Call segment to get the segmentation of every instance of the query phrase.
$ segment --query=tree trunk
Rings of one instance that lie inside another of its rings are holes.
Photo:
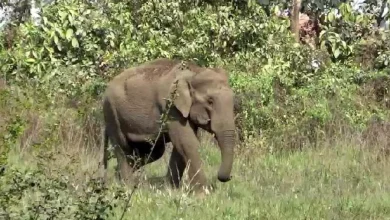
[[[301,0],[293,0],[293,5],[291,19],[291,24],[290,28],[297,42],[301,41],[300,40],[299,33],[299,17],[301,5]]]
[[[377,16],[376,20],[378,28],[379,27],[380,27],[382,19],[385,19],[383,18],[388,17],[386,16],[382,17],[382,15],[384,12],[386,8],[386,7],[388,4],[386,0],[384,0],[382,3],[381,9],[380,12],[381,13]]]

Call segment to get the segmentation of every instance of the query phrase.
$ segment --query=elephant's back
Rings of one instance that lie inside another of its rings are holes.
[[[109,99],[110,104],[114,107],[117,113],[117,116],[125,130],[133,134],[144,134],[155,130],[155,123],[153,123],[159,119],[159,114],[156,101],[156,82],[143,79],[143,77],[138,74],[132,77],[119,77],[112,81],[110,85],[107,87],[105,95],[106,99]]]

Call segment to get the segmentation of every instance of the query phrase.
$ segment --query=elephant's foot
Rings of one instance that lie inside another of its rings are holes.
[[[209,195],[214,191],[214,187],[211,185],[198,185],[196,186],[191,190],[193,194],[197,197],[202,199],[203,198],[204,198]]]
[[[116,169],[115,175],[116,179],[119,184],[123,184],[127,186],[130,186],[136,184],[139,178],[138,179],[136,174],[135,176],[134,168],[133,170],[129,165]]]
[[[200,191],[199,191],[195,193],[195,197],[199,199],[204,199],[211,194],[209,193],[211,192],[204,190]]]
[[[193,192],[207,192],[214,188],[214,187],[211,183],[211,185],[205,180],[201,181],[201,182],[197,179],[189,182],[189,190]],[[165,177],[167,182],[168,182],[171,187],[176,189],[180,188],[181,183],[183,178],[175,173],[168,172]]]
[[[119,183],[124,185],[127,186],[132,186],[138,184],[139,178],[138,178],[133,174],[132,173],[124,175],[119,172],[116,174],[116,178]]]
[[[199,169],[195,169],[195,167],[191,167],[191,165],[189,168],[188,175],[190,183],[190,187],[194,189],[195,190],[199,190],[203,188],[207,188],[209,184],[209,183],[203,170]]]

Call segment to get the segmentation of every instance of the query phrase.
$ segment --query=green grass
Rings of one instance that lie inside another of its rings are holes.
[[[234,173],[234,179],[227,183],[219,183],[216,179],[216,174],[220,161],[218,148],[208,142],[203,141],[200,151],[204,160],[204,167],[211,182],[216,185],[216,189],[208,196],[201,198],[188,194],[184,187],[178,190],[172,190],[163,181],[167,166],[170,151],[161,160],[146,167],[142,183],[133,196],[129,207],[125,214],[124,219],[386,219],[390,218],[390,178],[387,174],[390,169],[390,163],[386,159],[378,160],[378,152],[369,148],[356,145],[349,141],[336,141],[337,145],[324,144],[318,148],[305,149],[299,152],[272,154],[266,153],[256,150],[256,146],[240,150],[235,160]],[[113,209],[114,217],[109,219],[118,219],[124,209],[125,200],[118,200],[119,207]],[[80,173],[85,168],[97,163],[90,158],[77,167]],[[21,164],[18,156],[10,157],[10,164]],[[81,159],[88,157],[88,153],[84,152],[79,155]],[[31,162],[26,161],[24,167]],[[111,161],[111,166],[116,162]]]
[[[226,184],[218,183],[216,191],[205,199],[200,201],[192,197],[181,197],[180,193],[172,196],[167,192],[157,192],[148,188],[138,191],[133,201],[132,213],[136,214],[133,219],[174,219],[178,218],[189,219],[257,219],[365,219],[373,218],[378,219],[390,218],[390,180],[387,175],[390,165],[388,161],[378,161],[375,153],[361,150],[356,146],[351,146],[346,144],[330,148],[310,149],[299,152],[283,155],[263,155],[254,151],[244,153],[238,156],[235,164],[234,179]],[[216,148],[208,146],[201,150],[205,160],[208,176],[215,177],[218,161],[215,156],[220,154]],[[162,161],[148,167],[149,173],[162,174],[166,170],[161,170]],[[180,201],[179,206],[176,200]]]
[[[68,108],[58,108],[49,111],[19,107],[17,115],[21,120],[13,120],[13,108],[19,106],[15,103],[6,105],[2,113],[8,124],[1,133],[12,135],[4,139],[10,150],[7,156],[7,166],[6,173],[0,176],[0,220],[8,213],[12,219],[48,219],[48,215],[57,216],[56,219],[96,219],[91,216],[104,211],[111,216],[104,219],[118,219],[125,210],[124,219],[362,219],[390,219],[390,162],[380,150],[381,146],[388,149],[385,130],[381,134],[371,133],[370,138],[376,141],[376,145],[363,139],[361,134],[346,135],[330,139],[326,142],[318,144],[318,148],[308,147],[303,149],[271,153],[264,150],[265,142],[258,140],[241,144],[234,161],[233,179],[227,183],[218,182],[216,176],[220,161],[220,151],[207,136],[202,139],[200,151],[206,173],[210,181],[215,187],[211,194],[201,198],[188,193],[188,179],[185,179],[182,189],[173,190],[164,181],[170,152],[169,147],[162,159],[145,167],[145,172],[141,174],[142,183],[132,196],[129,206],[125,206],[132,188],[123,188],[115,182],[113,170],[115,160],[110,161],[110,183],[107,189],[91,185],[91,178],[99,176],[98,165],[100,155],[96,147],[101,145],[101,122],[88,114],[81,122],[76,110]],[[40,169],[44,174],[30,173]],[[285,146],[274,146],[279,150]],[[106,209],[111,204],[113,209]],[[63,214],[52,214],[57,211]]]

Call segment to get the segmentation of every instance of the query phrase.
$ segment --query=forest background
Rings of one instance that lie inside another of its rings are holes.
[[[389,1],[365,1],[358,9],[349,1],[325,0],[264,1],[242,0],[191,1],[157,0],[106,0],[4,1],[0,4],[3,13],[0,40],[0,214],[4,219],[48,219],[53,218],[80,219],[181,219],[205,217],[209,219],[251,219],[255,218],[278,219],[305,218],[382,219],[390,216],[390,178],[386,175],[390,169],[389,154],[390,60]],[[218,188],[202,202],[190,194],[186,183],[178,190],[172,190],[163,181],[169,153],[161,160],[148,166],[142,176],[142,184],[137,188],[126,188],[114,183],[104,187],[98,179],[99,148],[102,143],[102,125],[101,96],[108,81],[122,70],[149,60],[161,57],[192,60],[203,66],[217,66],[225,68],[230,73],[230,83],[237,96],[236,112],[238,145],[233,180],[228,183],[218,183],[213,177],[220,160],[218,150],[207,134],[203,134],[201,151],[206,171]]]

